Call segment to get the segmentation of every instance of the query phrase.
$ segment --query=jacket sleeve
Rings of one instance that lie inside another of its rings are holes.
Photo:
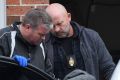
[[[47,57],[46,56],[45,65],[45,71],[53,78],[55,78],[55,76],[53,72],[53,66],[50,59]]]
[[[99,66],[100,64],[100,70],[103,74],[106,80],[109,80],[110,79],[115,67],[115,65],[112,59],[112,57],[108,51],[103,41],[97,32],[96,37],[96,46],[99,58],[99,64],[100,62]]]
[[[46,45],[44,41],[43,44],[45,51],[45,71],[53,77],[54,77],[53,71],[53,67],[51,59],[50,60],[48,53],[49,55]]]
[[[47,58],[45,62],[45,69],[46,67],[45,71],[53,77],[54,76],[53,73],[53,67],[51,62],[50,59]]]
[[[7,34],[4,34],[0,36],[0,56],[9,56],[10,52],[10,44],[8,43],[12,40],[8,39],[9,38],[5,35]]]

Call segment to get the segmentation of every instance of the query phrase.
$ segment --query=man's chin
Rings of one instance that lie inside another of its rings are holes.
[[[33,46],[36,46],[41,44],[41,42],[37,42],[39,43],[32,43]]]
[[[35,45],[37,44],[33,43],[30,45],[37,46]]]

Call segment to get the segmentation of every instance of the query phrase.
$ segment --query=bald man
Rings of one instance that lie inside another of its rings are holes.
[[[67,11],[64,6],[58,3],[53,3],[46,8],[47,13],[51,16],[53,24],[54,24],[53,28],[51,31],[50,37],[49,40],[46,41],[47,47],[48,47],[49,57],[55,61],[53,61],[54,67],[54,74],[55,74],[57,78],[63,79],[67,74],[76,69],[80,69],[85,71],[92,75],[97,79],[95,80],[101,80],[102,76],[106,79],[104,80],[109,80],[115,67],[115,65],[110,54],[109,53],[103,41],[97,32],[93,30],[86,28],[80,25],[74,21],[71,21],[71,14],[67,12]],[[53,54],[53,58],[52,56]]]

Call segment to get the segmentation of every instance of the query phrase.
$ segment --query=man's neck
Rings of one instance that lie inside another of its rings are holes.
[[[73,36],[74,32],[72,26],[70,24],[70,28],[68,37],[69,37]]]

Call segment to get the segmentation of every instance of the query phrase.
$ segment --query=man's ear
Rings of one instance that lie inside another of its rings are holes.
[[[24,29],[26,30],[24,31],[29,31],[31,29],[31,25],[29,24],[25,24]]]
[[[70,22],[71,20],[71,13],[68,13],[68,16]]]

